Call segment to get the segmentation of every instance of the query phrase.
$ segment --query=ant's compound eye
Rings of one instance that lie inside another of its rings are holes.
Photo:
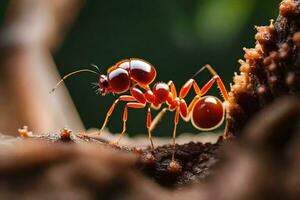
[[[208,130],[212,130],[220,126],[222,123],[224,119],[224,115],[225,111],[224,107],[222,103],[218,98],[211,96],[206,96],[202,98],[195,104],[195,105],[192,112],[192,124],[198,129],[208,131]]]
[[[110,72],[109,71],[108,77],[108,81],[111,88],[112,92],[117,93],[121,93],[125,92],[129,89],[130,85],[130,79],[129,74],[127,70],[121,68],[117,68]]]

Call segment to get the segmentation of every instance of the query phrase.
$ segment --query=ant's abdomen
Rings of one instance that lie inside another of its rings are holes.
[[[139,84],[142,85],[147,85],[153,82],[156,76],[156,71],[154,67],[149,63],[148,62],[141,59],[133,58],[129,60],[130,64],[129,67],[130,65],[129,71],[131,78]]]
[[[221,101],[217,98],[213,96],[203,96],[194,106],[191,115],[192,124],[193,124],[195,128],[205,131],[212,130],[220,126],[222,123],[224,119],[224,115],[225,111],[224,107]]]

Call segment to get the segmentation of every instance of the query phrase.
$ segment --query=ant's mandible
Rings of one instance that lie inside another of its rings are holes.
[[[105,127],[117,104],[122,101],[126,102],[123,113],[123,128],[119,138],[112,143],[118,144],[120,140],[126,131],[126,124],[128,117],[128,108],[134,108],[138,109],[147,107],[147,115],[146,126],[148,131],[148,135],[152,150],[154,147],[151,131],[155,128],[156,124],[167,110],[175,112],[174,120],[173,139],[173,149],[172,160],[168,167],[176,169],[180,165],[175,161],[176,133],[177,125],[180,117],[186,121],[190,120],[195,128],[206,131],[212,130],[220,126],[224,120],[225,112],[225,106],[220,99],[214,96],[204,96],[216,81],[218,87],[225,102],[228,101],[228,94],[224,85],[220,77],[210,65],[206,65],[200,69],[197,73],[182,86],[178,94],[173,81],[169,81],[168,83],[160,82],[155,83],[151,89],[150,85],[156,77],[156,71],[153,65],[146,61],[138,58],[131,58],[120,61],[107,70],[107,76],[88,69],[79,70],[71,73],[61,79],[52,91],[54,91],[58,85],[71,75],[82,72],[91,72],[99,75],[99,91],[103,96],[108,93],[123,94],[129,90],[130,95],[120,95],[114,102],[107,113],[99,134],[101,136],[102,131]],[[193,78],[206,68],[213,76],[201,89]],[[164,103],[168,106],[162,110],[152,122],[151,109],[159,109]],[[192,101],[187,105],[185,99],[192,86],[196,94]]]

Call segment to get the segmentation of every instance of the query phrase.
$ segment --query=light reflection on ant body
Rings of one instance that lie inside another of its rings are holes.
[[[155,79],[156,75],[156,71],[153,65],[144,60],[136,58],[131,58],[120,61],[107,70],[107,76],[94,71],[86,69],[76,71],[69,74],[59,81],[52,91],[54,91],[58,85],[68,77],[77,73],[86,72],[94,73],[99,75],[99,92],[104,96],[108,93],[121,94],[114,102],[108,111],[99,133],[100,136],[115,108],[118,103],[122,101],[126,102],[123,113],[123,128],[119,138],[112,143],[117,145],[126,131],[126,124],[128,117],[128,108],[134,108],[138,109],[147,107],[147,114],[146,125],[152,150],[154,149],[151,131],[154,129],[159,120],[167,110],[175,112],[174,120],[173,139],[173,149],[172,160],[169,165],[170,170],[175,171],[181,166],[175,161],[176,135],[176,129],[180,117],[186,121],[190,120],[195,128],[206,131],[212,130],[220,126],[224,119],[225,111],[225,107],[221,100],[213,96],[204,96],[216,81],[218,87],[225,102],[228,101],[228,94],[224,85],[220,77],[210,65],[206,65],[199,70],[195,75],[207,68],[213,76],[201,89],[193,78],[189,79],[181,88],[178,95],[173,81],[169,81],[168,83],[160,82],[155,83],[151,89],[150,85]],[[152,122],[151,109],[159,109],[164,103],[168,106],[162,110]],[[192,101],[187,105],[185,98],[192,87],[196,94]],[[122,95],[129,90],[130,95]]]

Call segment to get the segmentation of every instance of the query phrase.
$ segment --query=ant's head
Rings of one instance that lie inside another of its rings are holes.
[[[127,70],[120,68],[112,68],[108,70],[107,76],[105,75],[100,75],[99,80],[99,89],[103,97],[104,96],[109,92],[119,94],[126,92],[129,89],[130,85],[130,78],[129,73]]]
[[[102,96],[105,96],[108,92],[113,93],[120,94],[125,92],[129,89],[130,85],[130,76],[127,68],[122,68],[117,65],[114,65],[107,70],[107,75],[101,74],[99,78],[99,84],[98,82],[100,94],[101,92]]]
[[[102,96],[105,96],[109,91],[109,89],[110,85],[106,75],[100,75],[99,80],[99,89]]]

